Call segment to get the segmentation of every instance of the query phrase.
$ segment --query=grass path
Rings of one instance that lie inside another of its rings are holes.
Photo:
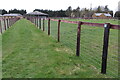
[[[49,36],[40,30],[35,27],[35,25],[28,21],[24,19],[23,19],[21,20],[20,20],[16,23],[8,30],[3,34],[2,38],[2,44],[3,56],[2,61],[3,67],[2,68],[3,73],[2,77],[5,78],[103,78],[112,77],[112,76],[100,74],[100,71],[94,66],[88,63],[85,63],[82,57],[76,57],[72,50],[66,47],[61,44],[56,42],[51,36]]]

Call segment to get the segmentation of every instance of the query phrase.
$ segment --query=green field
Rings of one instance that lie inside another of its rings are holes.
[[[109,23],[118,25],[119,23],[117,22],[120,22],[120,20],[112,19],[63,19],[63,20],[76,21],[91,22],[96,23]]]
[[[80,57],[75,56],[76,42],[76,37],[77,25],[75,24],[61,23],[61,41],[59,44],[56,39],[57,35],[57,22],[51,21],[51,36],[48,36],[45,32],[47,32],[47,22],[46,20],[45,29],[46,31],[44,32],[40,30],[35,27],[35,25],[28,21],[24,19],[21,20],[20,20],[16,23],[8,30],[3,33],[2,38],[2,73],[3,71],[2,76],[4,78],[113,78],[118,77],[118,30],[111,30],[110,37],[109,49],[108,60],[108,64],[107,73],[108,74],[104,75],[100,73],[101,65],[101,61],[103,37],[103,33],[104,29],[103,28],[86,26],[82,26],[81,39],[81,53]],[[108,20],[114,24],[118,23],[115,21],[111,20]],[[96,22],[98,22],[97,19]]]

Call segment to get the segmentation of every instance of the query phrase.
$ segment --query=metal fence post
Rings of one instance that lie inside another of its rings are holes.
[[[108,49],[109,37],[110,27],[110,23],[106,23],[105,25],[104,23],[104,34],[103,47],[102,59],[102,63],[101,72],[102,74],[106,74],[107,63],[107,59]]]
[[[80,54],[80,38],[81,28],[82,22],[79,22],[78,25],[77,37],[77,41],[76,52],[76,56],[79,56]]]
[[[60,42],[60,24],[61,20],[58,20],[58,42]]]
[[[48,35],[50,35],[50,19],[48,19]]]

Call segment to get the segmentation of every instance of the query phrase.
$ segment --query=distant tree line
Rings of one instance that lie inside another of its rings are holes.
[[[13,13],[17,13],[23,15],[27,13],[27,11],[22,9],[21,10],[15,9],[12,10],[12,9],[7,12],[4,8],[3,10],[0,11],[2,15],[7,14]]]
[[[84,8],[80,9],[82,8],[78,7],[76,9],[72,9],[72,7],[70,6],[66,9],[68,10],[60,10],[54,11],[50,10],[36,9],[33,11],[38,11],[49,14],[49,17],[83,17],[81,18],[88,17],[93,17],[91,16],[95,13],[108,13],[112,15],[112,18],[114,16],[115,17],[119,17],[120,15],[119,16],[120,12],[118,11],[114,14],[116,15],[114,15],[112,10],[109,9],[107,5],[105,6],[99,6],[96,8],[92,8],[94,9],[90,8],[90,9]]]
[[[77,9],[72,9],[72,7],[70,6],[65,10],[58,10],[56,11],[50,10],[36,9],[32,11],[39,11],[45,13],[46,13],[50,16],[48,17],[83,17],[81,18],[89,17],[93,17],[91,16],[95,13],[109,13],[113,16],[116,17],[120,17],[120,9],[117,9],[119,10],[114,13],[116,14],[113,14],[113,11],[109,9],[107,5],[105,6],[99,6],[95,8],[91,9],[93,8],[88,9],[86,8],[82,8],[82,9],[79,7],[75,8]],[[0,10],[0,14],[4,15],[2,14],[13,13],[18,13],[23,15],[27,13],[27,11],[22,9],[23,10],[13,9],[12,11],[12,9],[7,12],[4,8],[3,10]],[[119,2],[118,6],[120,6],[120,2]]]
[[[77,9],[72,9],[72,7],[70,5],[66,11],[67,16],[72,17],[93,17],[91,16],[95,13],[110,13],[113,17],[113,11],[110,10],[107,5],[105,7],[101,6],[97,6],[99,7],[92,9],[91,7],[90,9],[84,8],[80,9],[80,7],[75,8]]]
[[[7,12],[4,8],[3,10],[0,10],[0,14],[3,14],[1,15],[7,14]]]
[[[8,14],[9,13],[18,13],[22,15],[26,14],[27,12],[28,11],[21,9],[23,10],[12,9],[14,10],[9,10]]]

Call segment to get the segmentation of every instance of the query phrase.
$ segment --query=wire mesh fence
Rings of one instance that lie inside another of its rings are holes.
[[[51,26],[50,24],[51,27],[50,28],[51,36],[55,37],[53,38],[57,40],[58,34],[58,22],[56,21],[50,21],[51,23],[50,22]]]
[[[101,59],[102,53],[101,55],[102,49],[102,36],[103,38],[102,33],[103,35],[102,30],[103,32],[102,28],[93,27],[83,26],[82,25],[81,34],[81,55],[85,60],[85,62],[92,62],[90,64],[94,66],[94,69],[99,69],[100,70],[101,63]]]
[[[102,59],[102,55],[104,43],[103,44],[104,38],[104,33],[105,29],[106,28],[102,27],[93,26],[94,25],[89,23],[91,25],[88,25],[81,25],[80,42],[80,59],[84,61],[85,63],[89,63],[94,68],[92,69],[97,71],[96,75],[97,74],[99,74],[101,70]],[[49,19],[41,19],[41,22],[38,23],[41,23],[41,30],[45,30],[46,33],[49,34],[48,32],[50,29],[50,35],[55,39],[58,40],[58,34],[60,34],[60,43],[71,49],[71,54],[72,52],[75,56],[76,51],[77,41],[77,36],[78,24],[70,24],[73,22],[69,22],[63,21],[60,23],[60,33],[58,33],[58,21],[60,20],[56,20],[56,21],[51,19],[49,23]],[[110,29],[109,42],[108,52],[107,65],[107,75],[111,77],[118,77],[118,30],[114,29]],[[101,25],[103,26],[103,24],[96,24],[95,22],[95,25]],[[113,27],[115,28],[120,26],[118,25],[117,27],[117,25]],[[48,26],[50,26],[50,28],[49,30]]]
[[[61,32],[60,33],[61,37],[60,41],[61,39],[61,43],[62,43],[66,46],[72,49],[74,54],[76,51],[76,42],[77,36],[76,38],[77,32],[77,24],[70,24],[62,22],[61,23],[61,28],[60,26]]]
[[[111,75],[115,75],[113,76],[118,77],[118,70],[119,72],[118,67],[118,30],[115,30],[111,29],[110,34],[109,45],[108,52],[108,56],[107,60],[108,58],[107,66],[108,64],[107,69],[108,72],[107,73]]]

